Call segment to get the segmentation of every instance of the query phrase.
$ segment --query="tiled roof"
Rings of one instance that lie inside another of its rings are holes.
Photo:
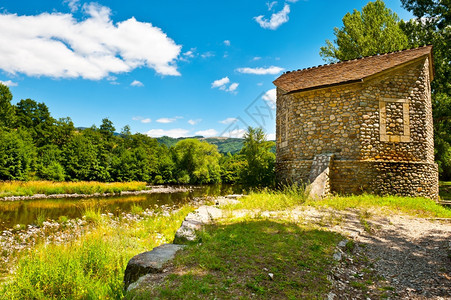
[[[383,54],[335,63],[288,72],[283,74],[273,82],[278,87],[287,93],[291,93],[310,89],[361,81],[367,77],[403,64],[426,55],[431,55],[432,45],[422,47]]]

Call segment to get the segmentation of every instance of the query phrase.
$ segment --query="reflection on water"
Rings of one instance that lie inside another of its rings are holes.
[[[122,212],[129,212],[133,206],[137,205],[145,209],[165,205],[172,206],[176,206],[190,202],[196,197],[209,196],[217,196],[237,193],[241,193],[242,189],[238,186],[222,185],[211,185],[207,186],[200,186],[194,187],[190,192],[166,193],[144,194],[140,195],[90,198],[71,198],[51,199],[4,202],[0,202],[0,230],[10,228],[17,224],[25,224],[23,225],[36,224],[37,218],[43,218],[56,220],[61,216],[65,216],[69,218],[81,218],[87,207],[98,209],[103,213],[110,212],[117,215]]]

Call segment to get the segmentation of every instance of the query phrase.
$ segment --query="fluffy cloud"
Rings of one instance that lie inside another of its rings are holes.
[[[239,119],[235,118],[227,118],[221,121],[219,121],[219,123],[226,124],[230,124],[235,122]]]
[[[96,80],[108,77],[110,73],[116,73],[129,72],[138,67],[146,67],[151,68],[161,75],[180,75],[174,62],[180,54],[181,48],[159,28],[149,23],[140,22],[133,18],[114,24],[110,17],[112,11],[107,7],[93,3],[83,5],[83,11],[86,16],[82,21],[76,20],[72,14],[55,13],[44,13],[32,16],[22,16],[6,13],[0,15],[0,69],[12,74],[21,73],[30,76],[47,76],[57,78],[80,78]],[[79,1],[68,0],[68,4],[75,9]]]
[[[269,106],[273,109],[277,108],[276,107],[276,97],[277,99],[276,93],[276,89],[270,89],[272,90],[268,90],[262,97],[263,100],[267,101]]]
[[[266,135],[267,140],[272,141],[274,141],[276,138],[275,133],[271,133]]]
[[[2,81],[0,79],[0,83],[2,83],[2,84],[7,86],[10,87],[18,86],[18,83],[11,81],[12,80]]]
[[[139,122],[144,123],[146,124],[151,122],[151,119],[150,118],[146,118],[139,116],[134,116],[136,117],[132,117],[132,120],[137,121],[141,121]]]
[[[251,68],[247,67],[241,68],[235,70],[241,73],[258,75],[262,75],[273,74],[271,75],[277,74],[283,71],[284,69],[280,67],[275,66],[271,66],[267,68]]]
[[[156,122],[166,124],[171,123],[176,121],[176,118],[159,118],[161,119],[157,119]]]
[[[198,135],[206,137],[216,136],[219,133],[214,129],[207,129],[209,130],[198,131],[194,133],[197,135]]]
[[[230,40],[226,40],[222,43],[224,43],[224,45],[229,46],[231,45]]]
[[[237,88],[239,85],[238,83],[232,83],[227,90],[227,91],[232,92],[234,92]]]
[[[143,83],[137,80],[135,80],[129,85],[137,87],[143,87],[144,85]]]
[[[63,3],[67,4],[69,8],[70,8],[72,12],[76,12],[79,8],[80,4],[78,3],[81,1],[77,0],[64,0]]]
[[[219,88],[219,89],[227,92],[236,93],[236,89],[238,88],[239,84],[240,83],[231,83],[229,86],[230,80],[228,77],[223,77],[225,78],[219,79],[214,81],[211,85],[212,88]]]
[[[223,134],[224,137],[235,138],[243,138],[243,137],[246,132],[246,130],[244,129],[237,129],[229,131],[228,131]]]
[[[195,120],[192,119],[188,120],[188,123],[191,125],[195,125],[203,120],[201,119],[197,119]]]
[[[285,23],[289,20],[288,14],[290,13],[290,6],[286,3],[281,11],[272,14],[270,19],[265,19],[263,15],[258,16],[253,18],[255,19],[255,20],[262,28],[267,29],[275,30],[276,29],[280,26]]]
[[[189,130],[179,128],[167,130],[161,129],[152,129],[144,133],[147,135],[151,137],[156,137],[167,136],[175,138],[182,137],[186,137],[188,136]]]
[[[268,90],[262,97],[263,100],[268,101],[274,103],[276,103],[276,89],[274,88],[275,89]]]
[[[211,85],[212,88],[219,88],[223,87],[230,82],[230,79],[227,77],[223,77],[225,78],[219,79],[214,81]]]
[[[266,4],[268,8],[268,11],[272,10],[272,9],[276,4],[277,6],[277,1],[273,1],[271,2],[267,2]]]

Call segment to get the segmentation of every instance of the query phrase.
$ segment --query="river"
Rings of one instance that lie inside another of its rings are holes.
[[[130,212],[132,208],[138,206],[145,210],[151,208],[157,209],[163,206],[169,206],[174,207],[194,201],[197,197],[214,196],[241,193],[243,189],[238,186],[224,185],[193,186],[191,190],[187,192],[157,193],[136,195],[84,198],[69,198],[30,200],[16,201],[4,201],[0,202],[0,230],[8,229],[18,224],[25,225],[30,225],[37,224],[39,220],[57,220],[64,215],[69,219],[81,218],[86,209],[96,209],[103,213],[111,213],[118,215],[124,212]]]

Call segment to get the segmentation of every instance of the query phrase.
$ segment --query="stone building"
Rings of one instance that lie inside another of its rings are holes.
[[[284,73],[273,82],[277,86],[276,149],[276,175],[281,181],[294,182],[320,182],[320,189],[316,194],[321,196],[330,192],[357,194],[364,192],[379,194],[389,194],[413,196],[424,196],[434,199],[438,198],[438,168],[434,161],[433,126],[430,82],[433,78],[432,45],[418,48],[378,55]]]

